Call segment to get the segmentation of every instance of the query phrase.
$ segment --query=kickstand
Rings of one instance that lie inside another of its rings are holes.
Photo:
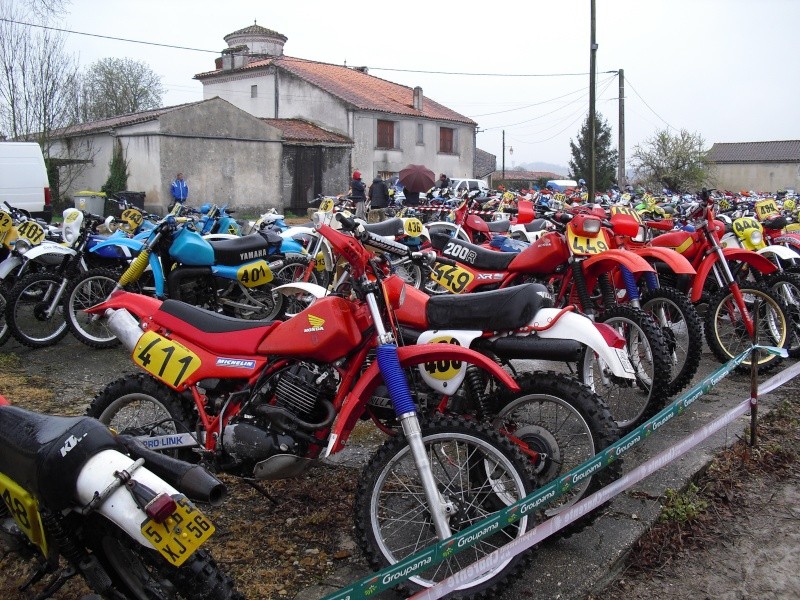
[[[265,489],[255,481],[251,479],[243,479],[243,481],[261,494],[265,497],[275,506],[279,506],[281,504]]]
[[[44,600],[51,597],[58,590],[71,578],[77,574],[77,570],[71,565],[64,568],[47,586],[41,593],[36,596],[34,600]],[[31,580],[26,586],[34,582]]]

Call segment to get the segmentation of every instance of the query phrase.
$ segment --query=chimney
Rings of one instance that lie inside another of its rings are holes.
[[[421,86],[416,86],[413,91],[413,108],[419,112],[423,112],[423,92]]]

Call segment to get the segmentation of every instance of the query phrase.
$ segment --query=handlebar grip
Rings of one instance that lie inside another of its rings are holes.
[[[335,214],[336,220],[340,222],[345,230],[351,232],[356,230],[358,225],[354,218],[349,218],[340,212]]]
[[[458,264],[455,260],[445,257],[437,255],[435,261],[436,259],[436,262],[444,264],[450,266],[455,266]]]

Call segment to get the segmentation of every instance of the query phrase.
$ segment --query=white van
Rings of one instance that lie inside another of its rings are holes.
[[[34,217],[44,218],[49,223],[52,217],[52,208],[49,182],[42,152],[40,146],[33,142],[0,142],[0,208],[4,207],[4,201],[13,207],[27,211]]]
[[[482,196],[487,196],[490,190],[488,185],[485,181],[478,179],[469,179],[451,178],[451,187],[456,193],[474,190],[480,190]]]

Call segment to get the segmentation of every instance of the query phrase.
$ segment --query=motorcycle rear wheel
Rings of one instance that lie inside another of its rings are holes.
[[[5,293],[2,286],[0,284],[0,347],[7,341],[11,334],[5,318],[5,311],[7,304]]]
[[[766,277],[766,284],[783,304],[787,311],[787,316],[790,322],[790,340],[787,348],[789,356],[793,358],[800,358],[800,274],[788,271],[782,271]],[[0,336],[0,344],[3,340]]]
[[[485,424],[456,417],[437,417],[422,425],[421,436],[439,492],[456,508],[449,518],[450,530],[457,532],[526,496],[535,486],[528,462],[508,440]],[[358,539],[372,567],[378,569],[393,564],[438,541],[431,519],[417,469],[404,435],[400,434],[384,443],[372,457],[360,476],[355,499],[355,523]],[[400,584],[401,588],[409,590],[429,587],[471,563],[492,553],[497,547],[522,536],[530,525],[529,517],[524,516],[497,532],[486,536],[478,543]],[[471,598],[486,597],[503,585],[526,564],[526,554],[522,553],[491,567],[448,597]]]
[[[132,600],[243,600],[244,596],[234,588],[234,583],[230,576],[220,569],[210,552],[202,549],[198,550],[179,567],[174,567],[153,549],[149,549],[134,541],[116,526],[100,517],[95,517],[85,529],[87,537],[87,545],[101,564],[117,590]]]
[[[62,277],[48,273],[36,273],[24,277],[15,284],[8,296],[5,315],[7,324],[11,333],[17,341],[29,347],[36,348],[51,346],[61,340],[69,331],[63,311],[63,302],[59,301],[55,308],[52,304],[55,295],[64,281]],[[52,308],[53,312],[48,318],[46,311]]]
[[[636,372],[636,378],[632,380],[615,377],[603,362],[589,348],[584,353],[579,367],[580,379],[606,402],[623,436],[655,414],[665,405],[668,396],[667,383],[671,381],[671,362],[663,335],[651,317],[639,309],[629,306],[615,306],[605,311],[597,321],[611,326],[623,336],[631,362]]]
[[[719,291],[710,299],[705,324],[705,331],[707,343],[718,360],[723,364],[750,347],[751,341],[742,321],[741,313],[730,290],[726,288]],[[746,306],[750,312],[756,299],[760,301],[759,317],[759,333],[757,344],[787,348],[790,342],[790,320],[787,314],[787,309],[771,290],[762,284],[748,283],[739,286]],[[765,373],[776,367],[783,359],[778,356],[759,349],[756,361],[758,373]],[[736,367],[737,372],[749,373],[751,368],[751,356]]]

